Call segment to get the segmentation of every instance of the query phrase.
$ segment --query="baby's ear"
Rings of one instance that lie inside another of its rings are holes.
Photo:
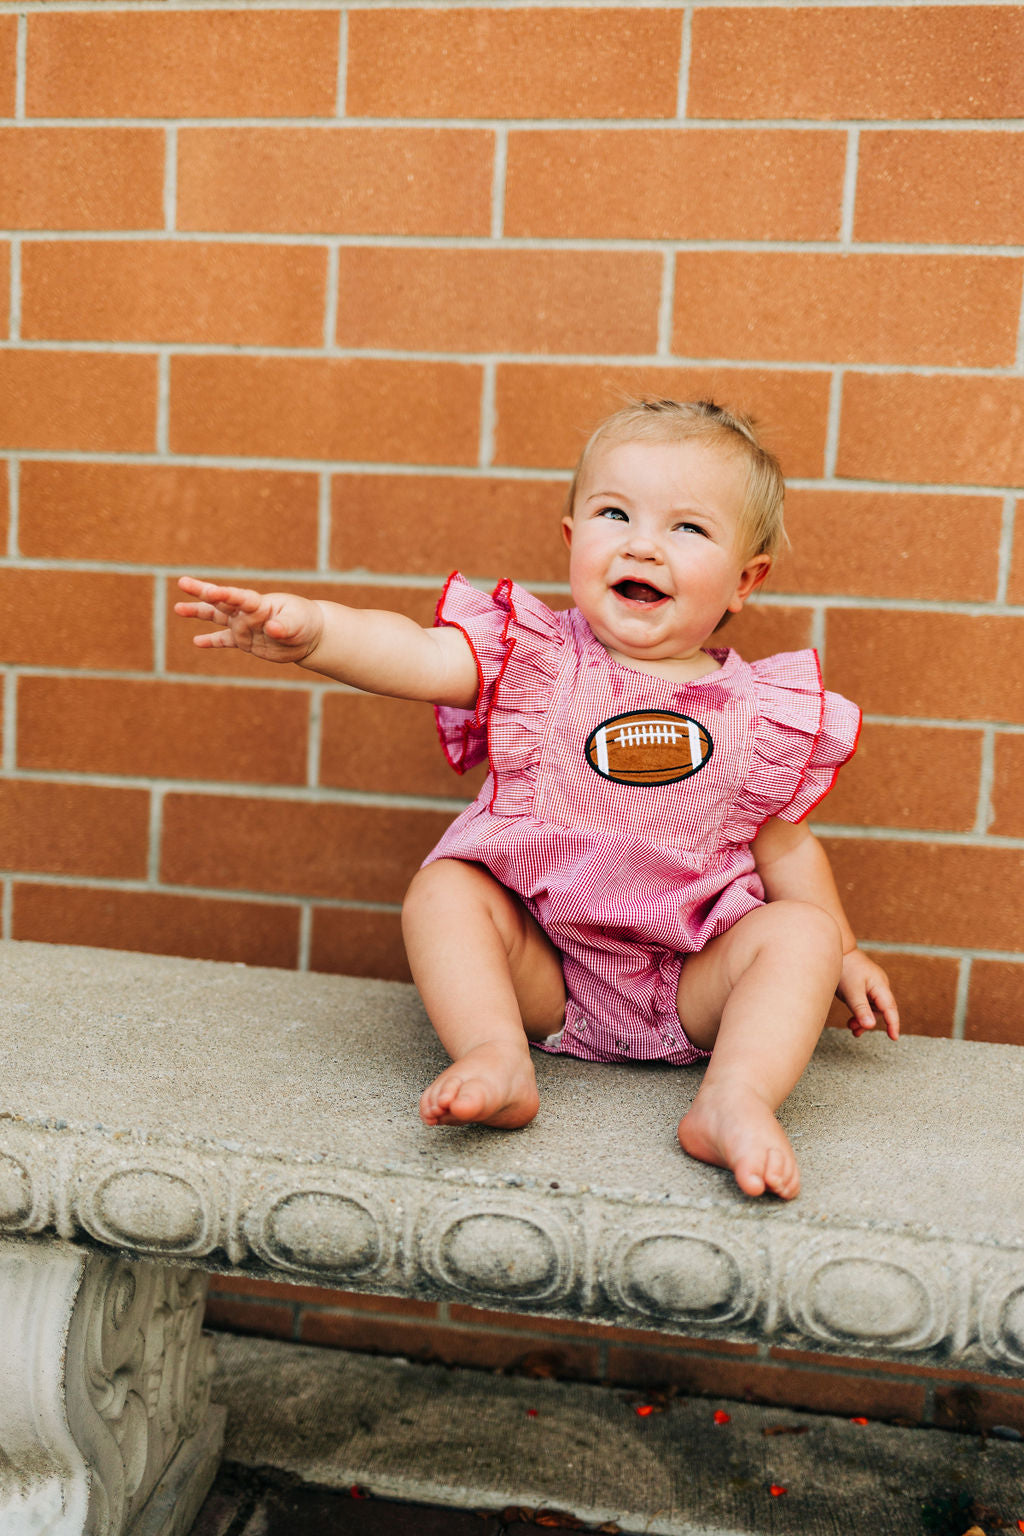
[[[567,548],[571,549],[573,526],[573,519],[569,516],[564,516],[561,525],[563,539]]]
[[[772,561],[770,554],[762,553],[751,558],[741,571],[733,597],[728,606],[729,612],[739,612],[746,601],[763,582],[771,569]]]

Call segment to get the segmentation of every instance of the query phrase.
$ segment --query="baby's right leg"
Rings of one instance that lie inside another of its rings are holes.
[[[479,864],[441,858],[417,872],[403,905],[403,932],[411,969],[429,1016],[453,1063],[426,1089],[420,1100],[420,1117],[429,1125],[474,1122],[507,1129],[524,1125],[536,1116],[539,1101],[528,1041],[544,1039],[562,1027],[566,998],[560,955],[522,903]]]

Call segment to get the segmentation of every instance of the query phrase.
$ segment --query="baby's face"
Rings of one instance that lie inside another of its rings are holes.
[[[770,566],[768,555],[750,556],[743,547],[739,526],[747,477],[745,461],[696,441],[673,443],[632,441],[596,447],[579,482],[573,516],[562,523],[570,553],[570,579],[574,601],[599,641],[620,661],[685,663],[698,655],[727,611],[737,613]]]

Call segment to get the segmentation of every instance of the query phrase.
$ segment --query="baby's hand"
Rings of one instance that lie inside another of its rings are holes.
[[[885,971],[859,949],[855,949],[844,957],[842,971],[837,994],[852,1011],[848,1025],[855,1038],[876,1026],[875,1007],[881,1013],[890,1039],[895,1040],[899,1037],[899,1014]]]
[[[323,614],[318,604],[296,595],[279,593],[262,595],[252,590],[220,586],[183,576],[177,584],[200,601],[175,603],[175,613],[181,617],[220,623],[226,627],[214,632],[197,634],[193,638],[194,644],[205,648],[234,647],[273,662],[300,662],[312,652],[320,641],[323,627]]]

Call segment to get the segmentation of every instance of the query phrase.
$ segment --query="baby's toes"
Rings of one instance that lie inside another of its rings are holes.
[[[755,1155],[750,1157],[742,1157],[737,1161],[733,1170],[735,1180],[743,1193],[754,1197],[762,1195],[766,1188],[766,1179],[763,1170],[763,1160]]]
[[[799,1191],[800,1180],[795,1156],[784,1149],[772,1146],[767,1153],[764,1170],[764,1178],[765,1186],[783,1199],[793,1199]]]

